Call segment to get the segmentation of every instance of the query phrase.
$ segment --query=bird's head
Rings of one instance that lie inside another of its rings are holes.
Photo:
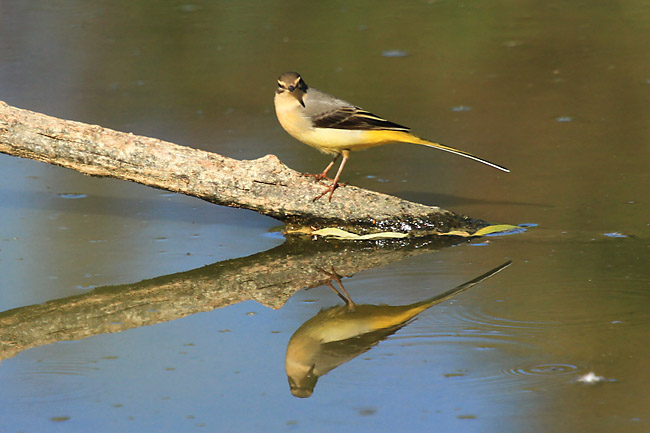
[[[307,85],[299,74],[295,72],[284,72],[278,79],[278,87],[276,91],[276,94],[288,93],[297,99],[300,104],[304,107],[303,95],[307,92],[308,87]]]

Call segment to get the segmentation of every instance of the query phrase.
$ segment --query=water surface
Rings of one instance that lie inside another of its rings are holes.
[[[441,249],[433,248],[361,270],[341,280],[357,304],[405,305],[436,296],[510,259],[512,266],[456,297],[427,310],[368,349],[320,377],[309,399],[291,396],[284,365],[287,345],[295,330],[321,310],[343,303],[326,284],[297,292],[278,310],[250,300],[219,308],[202,308],[213,300],[195,299],[202,309],[166,319],[167,310],[149,311],[150,327],[121,318],[112,332],[35,347],[0,361],[0,430],[9,432],[156,431],[319,431],[564,432],[646,432],[650,427],[649,373],[650,307],[648,169],[650,161],[650,7],[642,1],[603,2],[339,2],[165,2],[44,2],[34,0],[1,4],[0,98],[13,106],[150,136],[246,160],[273,153],[294,169],[318,173],[330,159],[291,139],[278,125],[271,105],[276,77],[285,70],[299,70],[308,83],[414,129],[418,135],[466,150],[511,168],[510,175],[431,149],[398,144],[353,154],[343,176],[346,182],[500,223],[532,225],[524,234],[480,239]],[[264,252],[283,243],[276,222],[249,211],[221,208],[193,199],[115,180],[91,178],[60,168],[0,154],[0,311],[76,296],[93,296],[97,288],[134,284]]]

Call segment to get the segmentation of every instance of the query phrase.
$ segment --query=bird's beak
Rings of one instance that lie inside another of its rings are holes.
[[[304,109],[305,105],[303,100],[304,94],[305,93],[299,90],[295,92],[292,91],[291,94],[302,106]],[[289,91],[291,88],[290,86]]]
[[[303,99],[304,93],[304,92],[293,85],[289,85],[287,88],[291,95],[295,97],[297,101],[301,104],[304,109],[305,106]]]

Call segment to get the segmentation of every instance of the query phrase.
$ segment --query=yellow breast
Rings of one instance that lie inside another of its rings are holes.
[[[313,127],[311,120],[304,113],[304,109],[294,97],[285,93],[275,94],[275,106],[277,118],[284,129],[292,136],[298,140],[319,150],[324,153],[335,154],[347,149],[353,151],[361,150],[395,141],[399,134],[405,134],[400,132],[375,130],[369,131]]]

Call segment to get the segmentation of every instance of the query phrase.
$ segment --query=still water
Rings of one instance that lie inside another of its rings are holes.
[[[485,432],[650,432],[650,201],[650,6],[644,1],[540,2],[489,1],[329,2],[75,2],[35,1],[0,2],[0,99],[18,107],[172,141],[246,160],[272,153],[294,169],[318,173],[330,159],[291,139],[278,125],[271,105],[276,77],[285,70],[299,70],[308,83],[409,127],[418,135],[466,150],[512,169],[509,175],[458,157],[415,146],[393,145],[353,154],[343,181],[498,223],[524,224],[529,230],[516,235],[399,247],[284,240],[276,222],[249,211],[221,208],[193,199],[115,180],[91,178],[60,168],[0,154],[0,335],[0,432],[334,431]],[[450,299],[415,312],[409,305],[431,299],[509,261],[513,264]],[[327,284],[332,267],[344,277],[341,281],[356,308],[351,310]],[[310,375],[308,392],[291,392],[284,361],[292,374]],[[314,335],[336,340],[339,331],[346,343],[316,344]],[[319,366],[298,374],[290,368],[302,363]],[[354,338],[357,327],[366,325],[373,333]],[[305,342],[299,351],[286,349],[297,338]],[[336,318],[353,324],[341,331]],[[310,290],[274,290],[292,285]],[[4,344],[21,338],[24,347]],[[263,278],[276,278],[265,290]]]

